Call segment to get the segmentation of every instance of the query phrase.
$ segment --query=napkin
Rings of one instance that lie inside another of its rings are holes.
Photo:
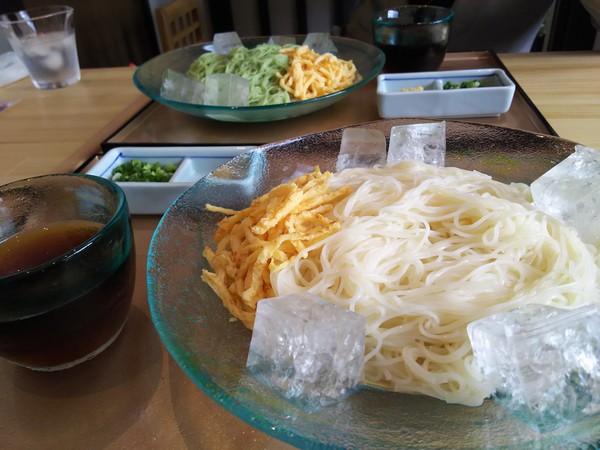
[[[22,62],[18,58],[14,51],[10,51],[0,55],[0,87],[7,85],[13,82],[28,76],[28,72]]]

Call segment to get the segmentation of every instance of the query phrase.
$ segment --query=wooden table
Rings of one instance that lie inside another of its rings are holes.
[[[0,89],[0,101],[16,102],[13,106],[0,113],[0,184],[45,173],[73,171],[99,150],[101,142],[150,101],[134,87],[132,82],[133,68],[118,68],[83,70],[81,81],[68,89],[48,90],[35,90],[28,77]]]
[[[0,360],[0,448],[53,448],[120,449],[125,448],[280,449],[289,447],[244,423],[213,402],[191,382],[168,354],[155,331],[148,311],[145,270],[148,246],[159,219],[155,216],[133,216],[137,253],[137,278],[132,310],[122,334],[110,348],[93,360],[69,370],[55,373],[36,373]],[[131,81],[132,68],[84,70],[82,81],[75,86],[55,91],[36,91],[27,79],[0,89],[0,100],[21,100],[16,105],[0,114],[0,183],[50,172],[75,170],[100,150],[100,144],[116,131],[148,101],[137,92]],[[600,53],[582,53],[578,54],[549,54],[501,55],[501,59],[559,136],[600,149],[600,135],[597,131],[600,119]],[[367,104],[364,110],[373,112],[373,104]]]
[[[598,130],[600,123],[600,52],[564,53],[549,53],[539,54],[521,54],[501,55],[501,59],[520,85],[551,125],[559,136],[600,150],[600,134]]]

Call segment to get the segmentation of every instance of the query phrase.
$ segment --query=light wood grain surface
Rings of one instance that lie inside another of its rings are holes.
[[[133,68],[92,69],[83,71],[81,81],[75,85],[64,89],[48,90],[38,90],[26,78],[0,89],[0,101],[16,102],[12,107],[0,113],[0,184],[32,176],[55,172],[69,172],[74,170],[99,149],[100,143],[150,100],[136,89],[132,82]]]
[[[549,122],[560,137],[575,141],[600,150],[600,52],[562,53],[551,52],[538,54],[520,54],[500,55],[502,60],[517,81]]]
[[[186,376],[169,355],[155,331],[148,308],[145,276],[148,246],[159,220],[159,216],[134,216],[137,277],[132,310],[122,334],[112,346],[95,359],[69,370],[56,373],[37,373],[0,361],[0,448],[89,449],[127,449],[131,448],[182,449],[288,449],[287,445],[255,429],[232,415],[209,398]],[[132,68],[84,70],[82,81],[76,86],[54,91],[37,91],[27,79],[0,89],[0,100],[21,100],[16,105],[0,114],[0,183],[54,171],[73,170],[98,150],[100,143],[136,113],[147,101],[131,84]],[[577,54],[502,55],[502,60],[560,136],[600,149],[600,53]]]

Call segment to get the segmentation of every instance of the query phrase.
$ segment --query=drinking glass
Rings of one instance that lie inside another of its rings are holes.
[[[437,70],[445,57],[450,31],[450,27],[454,14],[452,10],[447,8],[425,5],[411,5],[385,9],[373,14],[373,42],[385,53],[386,61],[384,68],[385,72],[417,72]]]
[[[53,174],[28,179],[0,186],[0,356],[19,365],[38,370],[51,371],[65,369],[85,361],[99,354],[117,338],[126,321],[131,304],[135,281],[135,248],[128,207],[124,192],[116,183],[99,177],[79,174]]]
[[[73,20],[74,11],[72,7],[66,6],[44,6],[0,15],[0,28],[5,34],[14,51],[26,67],[34,86],[40,89],[50,89],[66,87],[77,83],[80,78],[80,71]]]

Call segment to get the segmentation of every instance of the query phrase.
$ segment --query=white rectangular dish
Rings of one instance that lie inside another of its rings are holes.
[[[511,105],[515,90],[515,85],[502,69],[485,69],[389,74],[380,74],[377,79],[377,100],[379,115],[383,118],[451,118],[495,116],[507,112]],[[454,85],[474,80],[480,82],[480,87],[453,89],[444,89],[443,85],[448,81]]]
[[[131,214],[163,214],[179,195],[207,174],[239,154],[251,150],[255,146],[207,146],[195,147],[120,147],[114,148],[107,152],[87,173],[111,180],[113,169],[129,161],[136,159],[145,162],[166,164],[171,163],[179,164],[177,169],[168,182],[116,182],[125,192]]]

